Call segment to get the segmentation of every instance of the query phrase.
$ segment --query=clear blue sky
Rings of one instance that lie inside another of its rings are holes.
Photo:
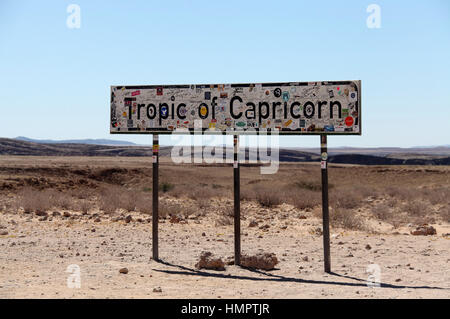
[[[0,0],[0,137],[26,136],[33,138],[69,139],[74,138],[111,138],[149,144],[151,136],[109,135],[109,86],[125,84],[215,83],[285,81],[362,80],[362,106],[363,136],[333,136],[329,138],[329,146],[408,146],[450,144],[450,0],[413,1],[196,1],[20,1]],[[318,146],[319,136],[281,137],[282,146],[301,147]],[[81,29],[70,29],[66,26],[67,6],[73,3],[81,7]],[[373,3],[381,6],[381,29],[368,29],[366,7]]]

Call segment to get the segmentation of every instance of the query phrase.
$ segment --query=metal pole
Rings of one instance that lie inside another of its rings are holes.
[[[153,134],[153,154],[152,158],[153,164],[153,177],[152,175],[153,180],[152,195],[153,195],[152,202],[152,240],[153,256],[153,260],[159,261],[158,246],[158,218],[159,220],[158,205],[159,175],[158,171],[159,161],[159,147],[158,134]]]
[[[240,173],[238,156],[239,148],[239,139],[238,135],[234,135],[234,165],[233,163],[234,171],[234,218],[235,252],[234,251],[235,259],[235,265],[240,265],[241,238],[240,227]]]
[[[322,188],[322,199],[323,221],[323,235],[324,257],[324,268],[325,272],[329,273],[331,272],[330,251],[330,242],[329,219],[328,189],[327,159],[328,158],[327,149],[327,135],[320,135],[321,139],[321,166]]]

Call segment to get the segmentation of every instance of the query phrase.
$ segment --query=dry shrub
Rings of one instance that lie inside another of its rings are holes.
[[[110,185],[101,190],[99,196],[99,208],[107,214],[114,214],[117,209],[121,208],[121,201],[123,189],[122,187]]]
[[[220,207],[218,212],[218,216],[216,220],[215,221],[215,226],[224,226],[233,225],[234,223],[234,206],[233,206],[225,205],[227,206]]]
[[[255,198],[256,200],[261,206],[269,208],[274,207],[283,203],[283,201],[284,197],[282,192],[278,189],[272,188],[256,187],[254,188],[255,194]]]
[[[208,199],[214,197],[221,197],[229,195],[231,195],[231,192],[224,191],[223,189],[213,188],[215,189],[208,187],[203,187],[199,190],[198,188],[194,187],[191,185],[184,187],[182,191],[179,191],[179,197],[182,194],[186,195],[187,197],[195,200]]]
[[[422,192],[423,197],[425,198],[433,205],[441,204],[450,203],[450,198],[449,196],[450,192],[450,188],[440,187],[439,188],[429,189],[424,189]]]
[[[330,199],[330,203],[334,206],[345,209],[353,209],[361,206],[362,196],[358,193],[352,190],[347,190],[349,191],[336,191],[331,193]]]
[[[48,210],[52,207],[49,196],[48,196],[47,192],[34,190],[31,188],[25,188],[19,193],[18,200],[18,206],[22,207],[26,213],[37,211],[44,211]]]
[[[100,209],[109,214],[113,214],[118,208],[123,209],[129,212],[137,210],[138,204],[140,210],[145,210],[147,202],[144,200],[151,197],[147,193],[140,191],[133,190],[129,190],[123,187],[110,185],[101,190],[99,196],[99,203]]]
[[[420,191],[410,188],[403,188],[391,186],[389,186],[385,188],[385,193],[391,197],[398,199],[405,200],[412,200],[420,196]]]
[[[209,208],[211,206],[211,202],[210,199],[201,197],[203,198],[198,198],[196,201],[199,208],[203,210]]]
[[[390,202],[385,202],[387,203],[381,203],[374,206],[371,209],[372,214],[379,220],[386,222],[390,224],[396,229],[404,225],[409,222],[405,217],[404,215],[395,212]]]
[[[301,181],[297,181],[293,184],[298,188],[317,192],[321,191],[322,187],[321,181],[313,180],[315,181],[307,180],[299,180]],[[330,184],[328,186],[330,190],[332,187],[332,185]]]
[[[317,206],[321,204],[321,193],[319,193],[311,191],[305,191],[307,190],[292,194],[291,192],[291,196],[288,196],[289,202],[293,205],[298,209],[303,210],[307,210],[312,209]]]
[[[129,212],[131,211],[135,211],[136,210],[136,206],[137,198],[139,198],[138,194],[137,193],[133,191],[126,190],[120,193],[119,200],[120,200],[119,207]]]
[[[224,215],[222,216],[234,217],[234,206],[228,205],[226,205],[219,208],[219,214]]]
[[[234,223],[234,219],[232,217],[228,216],[225,216],[221,215],[223,216],[218,216],[218,217],[215,221],[215,226],[226,226],[233,225]]]
[[[370,187],[366,185],[358,185],[354,187],[353,191],[359,193],[359,195],[363,198],[374,197],[378,197],[380,194],[379,190],[374,188],[375,187]]]
[[[381,203],[372,207],[371,210],[372,214],[378,219],[383,221],[387,221],[392,219],[392,213],[391,209],[387,204]]]
[[[450,205],[445,205],[447,206],[443,206],[439,209],[438,213],[440,217],[444,222],[449,223],[450,223]]]
[[[273,192],[267,191],[263,191],[265,192],[257,192],[256,195],[256,199],[258,203],[264,207],[268,207],[269,208],[277,206],[283,203],[282,196],[282,194],[278,191],[271,191]]]
[[[336,208],[330,212],[330,222],[333,227],[340,227],[345,229],[354,230],[367,230],[367,226],[364,221],[362,217],[351,211],[340,208]]]
[[[197,208],[193,206],[189,205],[183,205],[182,208],[181,214],[186,218],[190,216],[191,215],[197,214],[197,216],[199,212]]]
[[[158,206],[158,210],[159,218],[164,218],[168,216],[174,216],[181,215],[183,208],[180,204],[170,201],[166,199],[161,199],[159,202]]]
[[[136,211],[140,212],[145,214],[152,215],[152,197],[148,195],[150,194],[145,193],[141,193],[136,199],[135,205]]]
[[[83,188],[84,189],[78,189],[71,191],[72,197],[79,199],[87,199],[91,197],[92,195],[92,191],[88,190]]]
[[[254,190],[252,189],[247,189],[245,188],[240,190],[240,199],[243,200],[248,201],[252,201],[256,200],[256,194]]]
[[[52,207],[60,208],[63,209],[68,210],[72,209],[76,210],[77,206],[73,198],[69,195],[68,194],[52,190],[46,190],[45,192],[49,198],[51,202]]]
[[[175,185],[168,182],[162,182],[159,186],[160,190],[164,193],[168,192],[174,189],[175,187]]]
[[[407,214],[414,217],[421,217],[426,215],[429,211],[429,206],[421,201],[419,200],[412,200],[414,201],[409,201],[404,204],[403,207]]]
[[[92,206],[92,204],[87,200],[83,200],[78,203],[78,207],[80,211],[86,214],[90,211],[89,210]]]
[[[388,207],[393,208],[397,207],[399,204],[398,200],[395,198],[390,198],[385,201],[387,202],[385,202]]]
[[[77,207],[76,203],[71,196],[65,193],[54,190],[49,189],[45,190],[35,190],[31,188],[24,188],[19,194],[18,198],[18,202],[16,206],[23,207],[25,212],[42,211],[46,211],[52,208],[73,209]]]

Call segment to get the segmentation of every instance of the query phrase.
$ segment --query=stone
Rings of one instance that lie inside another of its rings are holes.
[[[121,268],[119,271],[119,273],[123,274],[127,274],[128,273],[128,269],[126,268]]]
[[[364,247],[368,250],[372,249],[370,248],[372,247],[368,244]]]
[[[228,257],[226,260],[226,265],[234,265],[234,257]]]
[[[132,221],[132,217],[133,216],[129,215],[127,216],[126,216],[124,220],[126,224],[127,223],[130,223]]]
[[[155,287],[153,290],[153,292],[157,293],[161,293],[162,291],[161,287]]]
[[[170,218],[170,223],[180,223],[181,219],[180,217],[176,215],[172,215]]]
[[[241,266],[256,269],[269,270],[273,270],[278,263],[278,259],[274,253],[259,253],[255,255],[241,255]]]
[[[0,233],[0,235],[5,236],[3,235],[8,235],[8,231],[5,230],[1,230]]]
[[[38,216],[45,216],[43,217],[49,216],[47,215],[49,214],[44,211],[38,210],[34,213]]]
[[[425,235],[423,236],[430,235],[436,235],[436,230],[434,227],[425,225],[423,225],[416,228],[416,230],[412,231],[411,232],[412,235]]]
[[[199,262],[194,266],[198,269],[204,269],[217,270],[221,271],[225,270],[225,264],[222,260],[221,258],[215,258],[211,252],[205,251],[201,253],[200,259]]]
[[[63,216],[66,217],[70,217],[71,215],[69,212],[65,211],[64,213],[63,211]]]
[[[254,220],[250,221],[250,222],[248,226],[249,227],[257,227],[258,225],[258,223]]]

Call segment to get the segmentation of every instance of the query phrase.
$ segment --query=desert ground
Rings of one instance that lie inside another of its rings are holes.
[[[332,274],[323,272],[320,163],[282,163],[277,174],[261,175],[258,165],[241,166],[241,226],[243,254],[273,253],[279,262],[272,271],[233,266],[233,170],[231,165],[176,165],[163,156],[160,166],[160,197],[159,252],[161,261],[152,261],[152,204],[151,200],[152,174],[151,157],[66,157],[0,156],[0,298],[450,298],[450,166],[387,166],[329,165]],[[196,265],[205,250],[226,262],[225,270],[198,269]],[[380,287],[367,286],[370,274],[366,270],[375,264],[380,268]],[[80,288],[70,288],[67,283],[72,265],[80,268]],[[436,232],[429,235],[412,235],[420,227],[432,227]]]

